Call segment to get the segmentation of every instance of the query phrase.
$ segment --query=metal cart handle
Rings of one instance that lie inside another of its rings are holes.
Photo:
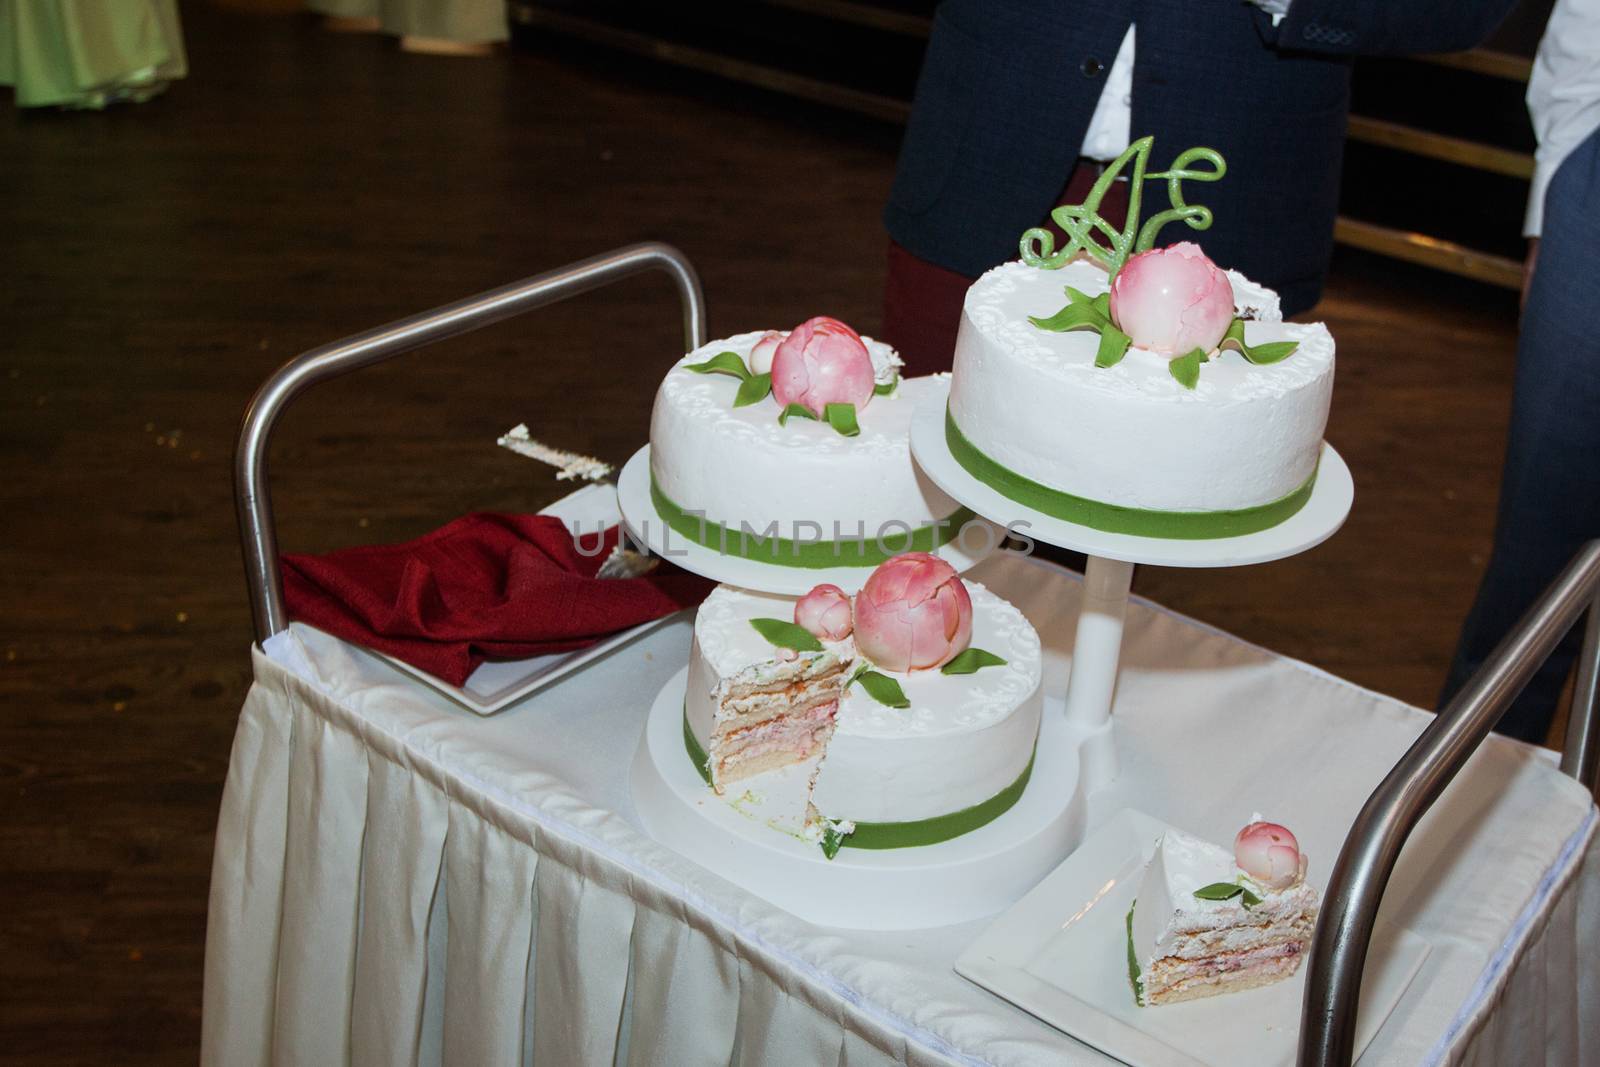
[[[662,242],[632,244],[310,350],[288,361],[259,388],[249,404],[242,423],[234,461],[235,497],[256,639],[259,643],[288,626],[265,459],[275,422],[288,403],[310,386],[444,339],[463,334],[647,270],[661,269],[671,276],[681,299],[686,350],[698,349],[706,340],[705,303],[698,275],[682,252]]]
[[[1587,544],[1447,707],[1443,709],[1371,795],[1353,825],[1333,869],[1309,959],[1298,1054],[1299,1067],[1344,1067],[1352,1062],[1361,979],[1377,910],[1401,849],[1415,826],[1483,741],[1519,693],[1586,609],[1588,614],[1560,770],[1594,790],[1600,757],[1597,687],[1600,683],[1600,542]]]

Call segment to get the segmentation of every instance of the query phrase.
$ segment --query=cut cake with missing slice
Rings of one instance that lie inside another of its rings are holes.
[[[710,778],[715,789],[721,795],[730,784],[771,770],[800,763],[822,752],[833,732],[838,707],[852,657],[837,647],[818,652],[798,653],[792,660],[775,659],[751,665],[718,685],[713,729],[708,749]]]

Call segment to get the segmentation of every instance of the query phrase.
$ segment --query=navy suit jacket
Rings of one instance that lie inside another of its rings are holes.
[[[1332,246],[1353,56],[1463,50],[1481,42],[1514,5],[1514,0],[1295,0],[1281,24],[1242,0],[948,0],[938,8],[884,220],[893,240],[920,258],[971,277],[1016,256],[1019,236],[1045,218],[1073,168],[1111,63],[1130,23],[1137,23],[1131,134],[1155,136],[1150,169],[1164,169],[1178,152],[1195,144],[1216,148],[1227,159],[1228,175],[1217,183],[1185,183],[1185,196],[1214,210],[1215,223],[1202,233],[1176,222],[1162,231],[1157,243],[1196,239],[1214,260],[1279,290],[1286,314],[1306,309],[1318,300]],[[1146,182],[1144,217],[1168,206],[1163,182]]]

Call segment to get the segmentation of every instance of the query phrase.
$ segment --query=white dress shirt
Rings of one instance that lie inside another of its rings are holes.
[[[1537,142],[1535,164],[1523,233],[1532,238],[1541,233],[1545,195],[1553,175],[1564,159],[1600,125],[1600,0],[1557,0],[1537,52],[1527,92],[1527,101]]]
[[[1085,134],[1080,151],[1082,157],[1101,162],[1112,162],[1131,142],[1131,113],[1135,39],[1135,26],[1131,24],[1122,41]],[[1281,21],[1293,0],[1251,0],[1254,5],[1272,14],[1274,26]],[[1585,0],[1592,7],[1596,0]]]

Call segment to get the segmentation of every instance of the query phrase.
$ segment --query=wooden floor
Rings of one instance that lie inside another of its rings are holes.
[[[98,115],[0,115],[0,455],[6,474],[0,493],[0,695],[0,1062],[193,1062],[212,833],[236,713],[249,681],[249,620],[231,507],[229,461],[237,420],[256,383],[293,353],[348,333],[638,238],[662,238],[682,246],[704,274],[713,336],[831,313],[871,331],[878,325],[884,237],[877,217],[889,185],[899,131],[669,73],[559,51],[469,61],[401,55],[387,39],[327,35],[308,20],[227,15],[188,5],[193,75],[155,104]],[[1142,571],[1138,591],[1222,628],[1408,701],[1431,704],[1487,547],[1512,366],[1515,306],[1507,294],[1345,254],[1321,310],[1340,342],[1340,364],[1330,436],[1352,465],[1360,491],[1350,525],[1330,544],[1293,561],[1230,572]],[[470,509],[535,509],[563,491],[539,468],[494,447],[494,436],[521,420],[558,445],[621,460],[643,441],[654,384],[680,347],[669,284],[649,277],[321,388],[287,417],[273,458],[283,546],[300,551],[413,536]]]

